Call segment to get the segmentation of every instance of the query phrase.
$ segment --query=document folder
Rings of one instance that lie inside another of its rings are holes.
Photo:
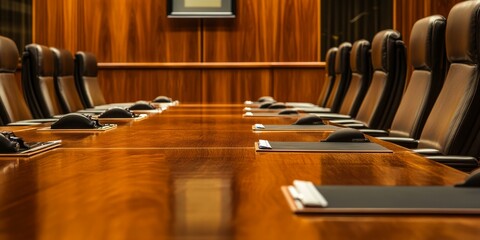
[[[282,191],[292,211],[298,214],[304,213],[333,214],[406,214],[480,214],[480,192],[478,188],[472,187],[430,186],[315,186],[320,195],[329,203],[326,207],[308,206],[302,203],[301,194],[295,196],[295,190],[291,192],[292,186],[282,186]]]
[[[341,128],[333,125],[268,125],[256,124],[252,126],[252,130],[256,132],[260,132],[279,131],[304,131],[308,132],[321,131],[334,131]]]
[[[327,152],[350,153],[392,153],[392,150],[386,148],[378,144],[370,142],[276,142],[261,140],[255,143],[255,148],[257,152]],[[266,147],[263,143],[267,142],[270,148]]]

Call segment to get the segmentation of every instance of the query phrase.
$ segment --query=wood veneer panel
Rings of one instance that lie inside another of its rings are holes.
[[[77,48],[78,35],[77,32],[77,21],[76,14],[78,1],[74,0],[34,0],[33,26],[33,37],[32,42],[54,47],[67,49],[74,52]],[[24,49],[18,49],[21,51]]]
[[[319,61],[319,1],[315,0],[292,1],[272,0],[243,0],[237,2],[238,13],[236,19],[208,19],[204,20],[204,40],[203,49],[204,53],[203,60],[207,62],[223,61],[227,62],[262,61]]]
[[[201,102],[202,96],[202,87],[201,70],[193,70],[177,69],[173,70],[163,69],[140,69],[118,70],[104,69],[99,71],[99,80],[100,86],[105,96],[107,102],[129,102],[136,101],[141,99],[146,100],[151,100],[160,95],[166,95],[185,103],[197,103]]]
[[[200,61],[200,20],[194,19],[168,19],[166,15],[166,1],[148,0],[139,2],[135,0],[85,0],[78,2],[78,9],[76,13],[78,18],[78,49],[92,52],[96,54],[99,62],[195,62]]]
[[[273,69],[273,97],[282,101],[295,101],[316,103],[320,94],[322,88],[324,84],[325,72],[323,68],[321,69]]]
[[[270,94],[271,88],[271,73],[269,69],[244,69],[240,70],[236,69],[226,69],[222,70],[210,69],[205,69],[203,72],[203,87],[202,102],[207,103],[241,103],[249,99],[256,99],[262,96]]]
[[[435,14],[439,14],[445,16],[447,18],[451,8],[456,4],[463,1],[464,0],[429,0],[431,8],[430,9],[430,13],[431,15]]]

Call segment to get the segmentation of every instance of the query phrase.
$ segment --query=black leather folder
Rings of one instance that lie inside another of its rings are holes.
[[[256,142],[255,147],[257,152],[328,152],[351,153],[392,153],[392,150],[386,148],[378,144],[370,142],[276,142],[268,141],[270,148],[264,147],[260,139],[260,142]]]
[[[315,186],[320,193],[329,204],[325,207],[305,207],[300,200],[294,198],[289,190],[287,186],[283,186],[282,190],[292,211],[296,213],[340,214],[344,213],[355,214],[418,214],[480,214],[480,192],[478,188],[474,187],[430,186]]]
[[[256,132],[281,131],[305,131],[309,132],[318,131],[334,131],[341,128],[333,125],[260,125],[264,128],[253,125],[252,130]]]

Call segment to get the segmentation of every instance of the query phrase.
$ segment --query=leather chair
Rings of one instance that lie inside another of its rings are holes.
[[[371,63],[370,50],[370,42],[366,40],[359,40],[353,43],[350,58],[351,80],[340,108],[339,113],[351,116],[353,118],[356,116],[358,111],[367,91],[370,81],[370,77],[372,69]]]
[[[11,39],[0,36],[0,105],[1,124],[6,124],[18,121],[32,119],[32,115],[18,87],[15,74],[19,60],[19,54],[15,43]]]
[[[416,152],[428,155],[437,155],[428,157],[437,161],[462,170],[470,170],[478,166],[478,161],[471,156],[479,151],[479,142],[475,141],[478,136],[480,109],[480,72],[479,68],[480,60],[480,1],[467,1],[456,4],[451,10],[447,19],[446,34],[446,53],[450,66],[444,84],[427,120],[424,127],[419,140],[402,139],[407,142],[418,142]],[[445,156],[447,155],[458,155],[467,157]]]
[[[330,95],[333,86],[335,81],[335,63],[336,55],[338,51],[338,48],[334,47],[328,50],[326,54],[325,69],[326,72],[324,81],[324,85],[322,89],[322,91],[318,98],[317,105],[321,107],[325,107],[327,101]]]
[[[410,58],[413,69],[408,86],[403,96],[400,104],[389,131],[376,130],[366,129],[362,132],[375,136],[387,135],[393,137],[405,137],[418,139],[428,116],[438,96],[444,81],[446,69],[445,40],[445,34],[446,20],[443,16],[435,15],[418,20],[414,25],[411,31],[410,42]]]
[[[96,106],[103,105],[107,104],[98,82],[97,73],[98,73],[96,56],[91,53],[85,52],[79,52],[75,53],[75,80],[81,99],[85,108],[92,108]]]
[[[355,120],[335,120],[330,122],[350,127],[361,128],[367,128],[386,129],[392,111],[395,112],[398,106],[397,99],[400,99],[403,92],[403,88],[406,68],[405,47],[400,35],[396,30],[385,30],[376,34],[372,42],[371,58],[372,58],[373,73],[371,81],[365,97],[359,109]]]
[[[350,62],[350,54],[352,46],[350,43],[346,42],[339,45],[335,60],[335,80],[330,94],[326,103],[325,107],[330,109],[330,112],[337,113],[339,110],[343,100],[347,88],[350,82],[351,77]]]
[[[55,60],[54,71],[54,75],[56,86],[57,84],[58,95],[63,112],[69,113],[78,111],[84,109],[82,102],[78,93],[74,77],[74,59],[70,51],[64,49],[50,48],[54,54]]]
[[[36,44],[31,44],[26,46],[22,59],[22,79],[24,91],[24,94],[27,100],[27,103],[35,118],[49,118],[63,113],[60,104],[56,91],[56,87],[53,76],[54,68],[54,56],[52,51],[48,47]]]

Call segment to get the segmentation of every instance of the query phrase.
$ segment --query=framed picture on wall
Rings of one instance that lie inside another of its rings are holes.
[[[167,0],[167,16],[171,18],[234,18],[235,16],[236,4],[235,0]]]

